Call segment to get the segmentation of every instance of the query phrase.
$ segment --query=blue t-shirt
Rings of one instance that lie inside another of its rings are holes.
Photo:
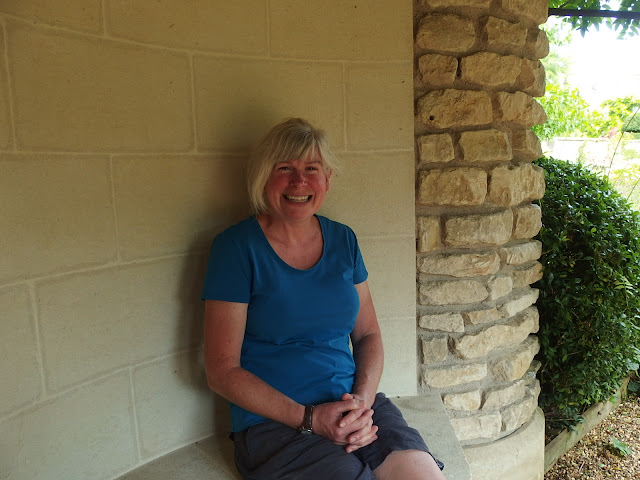
[[[309,270],[298,270],[288,265],[279,257],[268,242],[256,218],[251,217],[229,228],[216,237],[211,249],[202,295],[202,299],[219,300],[248,304],[247,322],[241,353],[241,366],[300,404],[316,404],[339,400],[342,394],[352,391],[355,371],[355,365],[349,346],[349,336],[353,329],[359,308],[359,298],[354,286],[366,280],[368,275],[354,233],[349,227],[318,215],[324,243],[321,260]],[[232,431],[240,431],[267,420],[231,403]]]

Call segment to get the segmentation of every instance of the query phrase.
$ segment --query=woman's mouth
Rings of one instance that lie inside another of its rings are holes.
[[[308,201],[311,197],[311,195],[284,195],[285,198],[289,201],[296,203],[304,203]]]

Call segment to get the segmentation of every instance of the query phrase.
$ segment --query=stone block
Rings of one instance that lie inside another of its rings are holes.
[[[487,171],[477,168],[452,168],[450,169],[434,169],[420,172],[418,190],[418,203],[425,205],[454,206],[480,205],[484,203],[487,191]]]
[[[229,442],[228,435],[217,434],[170,452],[147,462],[122,476],[113,480],[143,480],[147,479],[162,480],[170,480],[178,478],[193,480],[242,480],[233,462],[234,454],[234,444]]]
[[[193,146],[193,120],[190,64],[187,54],[108,40],[92,36],[77,36],[51,29],[34,28],[22,23],[7,22],[7,56],[12,77],[14,114],[17,146],[21,149],[74,152],[79,151],[104,152],[137,151],[169,152],[190,150]]]
[[[13,2],[3,2],[0,8],[2,12],[22,18],[30,22],[57,27],[68,28],[84,32],[97,33],[102,32],[103,18],[102,4],[101,0],[66,0],[62,2],[51,2],[40,0],[22,0]]]
[[[524,57],[521,64],[521,70],[517,80],[517,85],[519,89],[526,93],[535,97],[541,97],[545,95],[546,81],[546,76],[544,68],[542,64],[539,60],[530,60]]]
[[[528,163],[524,164],[510,165],[502,165],[495,168],[490,172],[489,189],[487,200],[494,204],[502,206],[514,206],[522,203],[542,198],[545,190],[545,185],[544,170],[539,166]]]
[[[439,281],[439,280],[421,282],[419,286],[419,300],[420,304],[425,305],[439,306],[444,305],[461,305],[480,302],[488,298],[489,293],[485,284],[481,281],[468,279],[470,280]]]
[[[535,237],[539,232],[542,227],[542,215],[540,207],[534,204],[530,204],[522,206],[513,209],[514,217],[514,221],[513,238],[517,240],[522,239],[529,239]]]
[[[139,42],[186,49],[211,51],[227,53],[260,55],[267,53],[267,35],[268,15],[266,4],[260,0],[239,0],[231,2],[223,0],[215,0],[204,2],[159,2],[152,0],[138,0],[134,2],[117,1],[111,2],[107,10],[109,29],[112,36],[125,38]],[[301,23],[291,24],[289,30]]]
[[[422,349],[422,362],[426,365],[430,365],[442,362],[445,360],[448,354],[448,337],[444,336],[437,336],[439,337],[434,337],[422,339],[421,343]]]
[[[419,48],[434,51],[440,51],[452,53],[463,53],[469,50],[476,42],[476,31],[472,19],[452,14],[433,13],[426,15],[421,19],[416,36],[416,43]]]
[[[48,389],[58,391],[108,372],[199,344],[201,340],[202,305],[198,298],[205,263],[201,257],[177,257],[156,261],[75,274],[36,283],[45,376]]]
[[[270,54],[276,57],[341,60],[372,60],[376,61],[403,60],[411,58],[412,36],[412,24],[406,20],[412,17],[412,4],[408,2],[389,2],[373,3],[366,1],[346,2],[339,0],[329,0],[321,2],[300,2],[296,0],[275,0],[268,2],[269,10]],[[242,19],[247,16],[248,11],[238,17]]]
[[[519,480],[542,480],[544,475],[545,441],[545,419],[542,410],[537,409],[529,422],[515,432],[498,440],[464,447],[465,456],[469,461],[473,480],[494,480],[498,479]]]
[[[501,430],[502,423],[500,413],[490,413],[488,414],[480,414],[466,417],[452,418],[451,421],[453,427],[459,440],[462,442],[479,439],[493,439],[498,437]]]
[[[99,155],[72,155],[10,154],[6,153],[0,159],[0,190],[2,197],[0,204],[0,226],[3,248],[12,253],[0,255],[0,283],[18,279],[31,278],[52,273],[106,263],[116,258],[116,242],[110,178],[109,157]]]
[[[483,215],[479,214],[452,217],[445,220],[444,229],[444,242],[447,246],[456,247],[469,247],[481,245],[489,245],[491,246],[502,245],[508,242],[512,233],[513,215],[510,209],[496,213]]]
[[[475,364],[457,365],[453,365],[442,367],[424,368],[422,372],[422,380],[425,386],[436,388],[447,388],[482,380],[487,376],[487,365],[483,363],[473,363]]]
[[[510,273],[513,280],[513,284],[514,288],[524,288],[540,280],[543,276],[543,270],[541,262],[534,262],[534,263],[517,268],[511,271]]]
[[[412,151],[396,152],[344,153],[341,157],[342,166],[339,173],[332,178],[331,187],[321,210],[322,214],[348,225],[361,237],[368,236],[372,237],[405,235],[415,237],[415,163]],[[245,190],[241,189],[238,194],[243,195]]]
[[[248,211],[244,185],[244,158],[205,156],[126,156],[113,158],[113,174],[117,213],[120,256],[126,260],[207,250],[216,234],[245,216]]]
[[[348,146],[352,149],[364,150],[379,149],[401,149],[412,148],[414,140],[414,120],[407,112],[413,104],[413,79],[412,64],[408,62],[365,64],[356,63],[345,67],[346,99],[346,132]]]
[[[442,314],[433,314],[420,316],[419,321],[419,326],[425,329],[434,331],[455,332],[464,332],[464,321],[462,315],[458,313],[444,313]]]
[[[514,403],[524,398],[526,393],[526,389],[524,380],[519,380],[514,383],[506,386],[488,389],[484,392],[482,408],[484,410],[498,410],[506,406]]]
[[[444,406],[449,410],[468,411],[479,410],[481,403],[481,394],[480,390],[471,390],[473,391],[451,393],[447,393],[442,396]]]
[[[7,415],[12,411],[36,400],[41,394],[41,381],[39,369],[37,340],[29,292],[25,284],[20,286],[0,288],[0,349],[3,353],[3,360],[0,364],[0,389],[3,393],[0,397],[0,417]]]
[[[492,323],[502,318],[500,313],[496,307],[492,307],[485,309],[462,312],[462,316],[464,320],[465,325],[478,325],[483,324]]]
[[[417,383],[418,343],[415,314],[414,316],[386,318],[379,317],[379,322],[386,351],[393,353],[385,358],[384,371],[380,380],[379,391],[387,392],[388,396],[397,395],[415,395],[417,391]],[[408,345],[414,345],[416,348],[407,348]],[[379,302],[375,298],[376,306]]]
[[[198,150],[203,151],[247,152],[269,128],[286,117],[299,116],[303,111],[306,119],[324,129],[334,150],[344,147],[344,105],[343,66],[338,63],[310,62],[288,62],[264,59],[203,56],[195,55],[193,61],[194,89]]]
[[[422,123],[429,127],[441,129],[488,125],[493,121],[493,115],[491,99],[488,92],[482,91],[446,89],[429,92],[418,101],[417,113]]]
[[[535,133],[531,130],[519,129],[512,131],[511,142],[514,158],[521,161],[532,161],[542,157],[542,148],[539,140]]]
[[[417,218],[418,236],[418,253],[424,253],[439,249],[441,246],[441,238],[440,217],[432,216],[424,217],[422,216]]]
[[[143,458],[152,458],[164,451],[181,446],[192,440],[207,437],[216,430],[216,419],[225,418],[228,411],[224,401],[212,402],[212,395],[207,385],[204,369],[196,351],[191,351],[160,359],[133,369],[133,383],[140,440],[141,454]]]
[[[549,44],[548,37],[545,31],[540,29],[536,29],[530,31],[525,50],[527,54],[536,59],[540,59],[544,58],[548,55],[549,51]]]
[[[413,237],[384,236],[359,238],[359,243],[369,274],[368,283],[374,300],[377,313],[379,318],[413,317],[411,323],[415,331],[416,317],[416,281],[414,275],[406,272],[415,272],[415,242]]]
[[[114,478],[135,466],[139,462],[129,374],[126,369],[112,376],[82,386],[38,404],[19,415],[4,419],[0,424],[0,451],[2,455],[2,475],[14,479],[96,479]]]
[[[541,257],[542,249],[542,243],[537,240],[532,240],[525,242],[511,245],[500,248],[498,252],[502,262],[508,265],[519,265],[536,260]]]
[[[513,158],[511,145],[505,133],[499,130],[493,129],[488,130],[470,131],[461,132],[459,143],[463,154],[463,158],[465,162],[502,162],[511,160]]]
[[[417,138],[419,157],[419,162],[424,164],[435,163],[443,163],[452,161],[455,157],[453,143],[451,135],[447,134],[431,134],[429,135],[423,135]]]
[[[538,339],[534,336],[529,336],[523,343],[510,353],[502,356],[492,362],[489,368],[492,376],[496,380],[506,382],[512,382],[522,378],[529,368],[534,357],[539,351],[539,346]]]
[[[480,358],[497,349],[517,345],[523,342],[529,335],[535,327],[535,320],[529,315],[523,315],[505,324],[491,326],[475,334],[469,335],[464,335],[453,340],[453,350],[456,355],[465,360]]]
[[[458,67],[458,59],[452,56],[437,54],[425,54],[420,57],[418,63],[419,70],[424,84],[430,86],[450,86],[455,81]]]
[[[508,12],[521,18],[524,18],[540,25],[544,24],[547,20],[548,16],[548,2],[545,0],[500,0],[500,6]]]
[[[513,287],[513,281],[511,275],[498,275],[493,277],[488,280],[487,284],[490,294],[488,299],[495,300],[506,296],[512,291]]]
[[[537,301],[539,294],[539,289],[527,289],[516,297],[500,306],[499,310],[504,317],[510,317],[515,315],[518,313],[523,311],[532,305]]]
[[[474,277],[488,275],[496,273],[500,268],[500,256],[495,252],[487,253],[473,253],[435,254],[418,259],[418,272],[435,275],[447,275],[457,277]]]
[[[546,114],[542,106],[534,99],[529,95],[523,92],[518,91],[514,93],[500,92],[496,93],[496,103],[495,118],[499,121],[507,123],[512,123],[528,129],[534,125],[543,124],[547,119]]]
[[[522,23],[513,23],[497,17],[490,16],[487,20],[485,27],[485,31],[487,36],[487,45],[489,49],[501,51],[503,50],[517,52],[526,44],[528,28]]]
[[[521,74],[522,68],[522,58],[512,55],[501,55],[491,52],[479,52],[461,59],[461,80],[467,82],[487,88],[494,88],[502,86],[508,87],[514,85]]]
[[[502,419],[502,431],[510,432],[520,427],[530,420],[538,405],[537,398],[538,397],[529,396],[515,403],[504,408],[500,411]]]

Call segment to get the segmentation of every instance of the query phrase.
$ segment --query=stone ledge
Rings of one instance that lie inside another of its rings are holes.
[[[116,480],[239,480],[233,461],[233,445],[227,438],[214,436],[174,451],[151,461],[120,477]],[[445,463],[444,473],[448,480],[471,480],[471,473],[463,450],[456,437],[445,409],[438,393],[428,393],[416,396],[390,398],[400,409],[410,425],[419,430],[435,456]]]

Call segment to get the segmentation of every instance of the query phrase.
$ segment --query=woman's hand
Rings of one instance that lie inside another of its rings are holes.
[[[377,428],[372,421],[373,410],[369,408],[363,400],[346,393],[342,397],[341,401],[322,404],[315,407],[313,415],[313,426],[314,432],[327,438],[339,445],[345,445],[346,452],[350,453],[377,440]]]

